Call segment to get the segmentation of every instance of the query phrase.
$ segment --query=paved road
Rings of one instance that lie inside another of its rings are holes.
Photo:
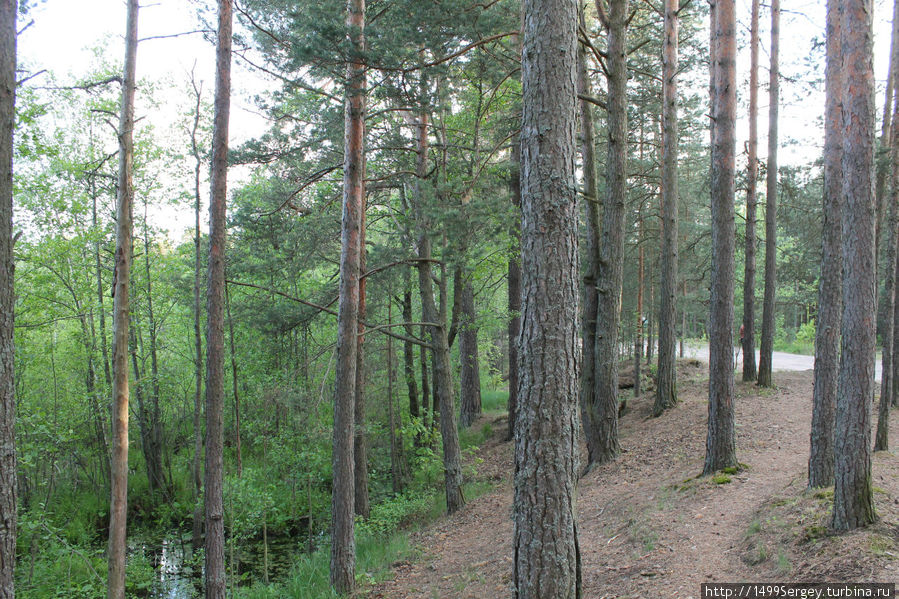
[[[773,360],[773,370],[790,371],[799,371],[814,369],[814,358],[813,356],[780,352],[775,351],[772,356]],[[685,357],[693,357],[708,362],[709,356],[709,349],[707,344],[700,346],[685,346]],[[881,370],[882,364],[878,355],[875,365],[875,380],[879,382],[881,379]],[[737,361],[737,369],[742,371],[742,352]],[[758,364],[758,350],[756,354]]]

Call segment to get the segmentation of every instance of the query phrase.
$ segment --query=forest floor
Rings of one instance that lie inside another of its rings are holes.
[[[738,459],[747,467],[736,474],[697,478],[703,465],[707,414],[707,367],[696,360],[682,360],[678,367],[680,404],[660,418],[651,418],[652,392],[629,402],[629,410],[620,421],[622,455],[612,463],[594,469],[579,482],[578,510],[584,598],[699,597],[700,582],[875,582],[899,581],[899,458],[895,450],[873,455],[873,476],[878,522],[865,530],[837,536],[827,530],[833,489],[813,493],[805,491],[812,392],[812,371],[775,373],[776,389],[763,389],[737,382],[736,420]],[[367,591],[368,599],[442,598],[487,599],[511,596],[512,558],[512,444],[502,441],[507,421],[494,415],[474,426],[489,422],[495,434],[479,450],[478,477],[496,482],[495,490],[468,503],[462,511],[414,534],[415,557],[392,565],[394,577]],[[899,415],[894,411],[891,421],[894,443],[899,434]],[[587,456],[582,444],[582,464]]]

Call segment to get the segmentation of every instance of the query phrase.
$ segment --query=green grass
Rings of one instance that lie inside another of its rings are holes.
[[[482,409],[483,413],[503,413],[507,410],[509,393],[506,389],[493,390],[482,387],[481,395]]]

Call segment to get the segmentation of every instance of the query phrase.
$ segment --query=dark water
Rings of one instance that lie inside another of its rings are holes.
[[[202,555],[193,556],[189,535],[170,535],[159,538],[146,538],[132,546],[132,552],[141,552],[152,565],[156,575],[148,596],[154,599],[193,599],[201,596],[203,572]],[[265,579],[266,573],[270,582],[277,582],[284,579],[289,573],[291,564],[297,555],[305,550],[305,540],[286,536],[269,537],[267,550],[262,540],[256,539],[233,544],[233,562],[236,578],[235,582],[240,586],[249,586],[253,581]],[[232,550],[230,541],[226,540],[225,559],[229,577],[231,576]]]

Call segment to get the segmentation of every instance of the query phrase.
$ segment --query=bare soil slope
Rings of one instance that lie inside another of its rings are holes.
[[[812,386],[812,372],[777,372],[775,390],[761,390],[753,385],[737,384],[738,459],[748,467],[737,474],[698,478],[704,456],[707,402],[706,367],[694,360],[679,364],[679,406],[660,418],[650,418],[652,394],[630,402],[631,409],[621,420],[622,455],[614,462],[593,470],[579,482],[579,534],[583,568],[584,598],[698,597],[701,582],[774,581],[899,581],[899,460],[894,452],[879,452],[874,459],[875,501],[881,521],[868,530],[834,537],[826,530],[832,492],[805,492]],[[415,535],[421,558],[394,565],[395,579],[380,584],[369,592],[369,598],[457,598],[488,599],[511,596],[512,538],[511,444],[494,439],[481,450],[480,475],[501,482],[496,490],[469,503],[461,513]],[[892,417],[893,443],[899,442],[899,416]]]

